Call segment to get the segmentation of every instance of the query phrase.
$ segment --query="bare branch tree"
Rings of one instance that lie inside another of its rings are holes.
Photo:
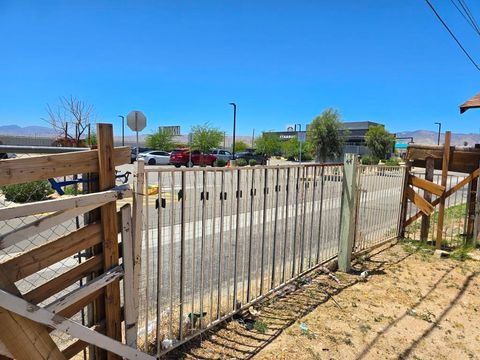
[[[93,118],[94,114],[94,110],[93,106],[72,96],[68,97],[60,97],[59,102],[54,108],[48,104],[46,108],[47,118],[42,118],[42,120],[46,121],[52,128],[58,132],[59,136],[64,138],[64,145],[70,143],[74,146],[79,146],[82,140],[82,136],[84,139],[88,134],[86,133]]]

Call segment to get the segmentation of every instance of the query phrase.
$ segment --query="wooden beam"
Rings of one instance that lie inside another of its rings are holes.
[[[24,225],[2,235],[0,235],[0,251],[10,246],[12,246],[33,236],[51,228],[75,217],[83,214],[99,206],[95,204],[77,208],[75,208],[54,213],[38,219],[30,223]]]
[[[445,198],[447,198],[462,188],[474,179],[478,178],[478,177],[480,173],[480,169],[477,169],[471,174],[466,177],[461,181],[451,188],[445,192]],[[419,211],[414,215],[405,221],[405,226],[409,225],[419,218],[423,214],[421,213],[423,212]],[[434,206],[438,205],[440,201],[439,197],[430,203]]]
[[[9,311],[38,323],[51,327],[86,342],[107,350],[111,353],[116,354],[119,358],[123,357],[128,359],[155,360],[156,358],[140,351],[127,346],[118,341],[112,339],[78,323],[42,308],[27,302],[26,301],[3,290],[0,290],[0,302],[4,308]],[[64,359],[63,355],[60,353],[61,358]],[[32,357],[27,358],[32,360]]]
[[[57,299],[53,302],[46,306],[45,309],[54,313],[57,313],[65,309],[78,302],[82,299],[90,295],[100,289],[104,287],[123,276],[124,272],[122,266],[118,266],[104,273],[100,276],[88,282],[84,285],[65,295]]]
[[[411,187],[406,188],[407,198],[415,204],[424,214],[429,215],[433,213],[434,211],[434,207],[420,195],[414,191]]]
[[[67,196],[55,199],[29,203],[25,204],[19,204],[7,207],[0,208],[0,221],[8,220],[32,215],[55,212],[60,211],[83,207],[96,204],[101,205],[108,202],[132,196],[132,192],[128,185],[122,185],[110,190],[96,193],[73,196]]]
[[[28,252],[8,260],[2,265],[7,273],[10,279],[15,282],[75,254],[80,251],[101,243],[102,239],[101,226],[98,224],[91,224],[70,233],[58,239],[38,247]]]
[[[93,272],[98,271],[102,268],[103,261],[101,255],[95,255],[75,267],[55,278],[35,288],[23,296],[28,301],[36,304],[41,302],[61,291]]]
[[[89,344],[86,342],[81,340],[77,340],[62,351],[63,355],[68,359],[72,358],[87,347]],[[104,324],[99,324],[94,326],[90,329],[97,332],[102,332],[103,328],[104,328]]]
[[[421,241],[427,241],[429,232],[430,224],[430,217],[424,214],[422,216],[422,220],[420,233],[420,237]],[[425,181],[432,183],[434,175],[434,161],[431,157],[426,160]],[[431,203],[432,199],[432,192],[425,191],[424,197],[427,202]]]
[[[138,308],[135,307],[137,302],[133,299],[138,298],[138,284],[135,284],[134,267],[134,255],[131,220],[131,208],[130,204],[126,204],[120,209],[122,222],[121,233],[123,249],[123,264],[125,271],[123,286],[124,292],[124,302],[125,334],[126,344],[131,347],[136,348],[137,346],[137,330]]]
[[[409,178],[409,184],[413,186],[417,187],[430,193],[435,195],[440,196],[444,193],[445,189],[445,187],[434,183],[431,181],[417,177],[413,175],[412,174]],[[431,166],[433,163],[433,158],[430,162],[430,166],[431,170],[433,170],[433,166]]]
[[[0,186],[29,182],[70,175],[93,172],[98,172],[99,168],[99,159],[97,150],[39,156],[29,158],[9,159],[0,161]],[[130,163],[131,155],[130,147],[115,148],[112,161],[114,166]]]
[[[115,167],[113,155],[113,130],[111,124],[97,124],[98,153],[99,167],[99,190],[104,191],[110,189],[115,186]],[[104,205],[100,208],[101,223],[103,232],[103,243],[104,269],[109,269],[119,264],[118,238],[116,202],[111,202]],[[120,290],[119,281],[115,281],[106,286],[105,291],[105,321],[106,335],[111,338],[121,341],[121,317]],[[107,359],[120,359],[119,357],[107,352]]]
[[[63,355],[51,338],[46,327],[8,310],[4,306],[4,302],[0,300],[0,324],[0,340],[5,346],[10,354],[16,359],[22,360],[37,359],[65,359]],[[8,277],[4,268],[0,266],[0,291],[7,294],[12,298],[21,300],[21,294],[14,284]]]
[[[60,311],[59,312],[58,314],[65,317],[71,317],[76,314],[88,305],[95,301],[99,298],[103,298],[105,293],[105,292],[104,288],[102,288],[85,297],[81,299],[77,302]]]
[[[403,238],[405,237],[406,219],[408,207],[408,203],[407,190],[409,187],[408,180],[410,175],[411,165],[411,161],[406,161],[406,165],[404,171],[404,176],[402,184],[401,204],[400,215],[400,219],[399,224],[398,235]]]
[[[448,130],[445,134],[445,139],[443,159],[442,166],[441,185],[446,187],[447,183],[449,166],[450,162],[450,152],[451,132]],[[436,249],[441,249],[443,234],[443,229],[445,209],[445,193],[440,198],[437,225],[437,230],[436,243],[435,245]]]

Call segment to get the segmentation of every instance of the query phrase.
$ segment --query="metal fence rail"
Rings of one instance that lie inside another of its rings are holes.
[[[177,170],[149,170],[145,173],[146,195],[144,212],[143,275],[140,284],[142,295],[140,303],[141,323],[140,336],[146,349],[154,346],[159,356],[174,344],[179,344],[199,332],[219,322],[293,278],[322,262],[337,255],[343,172],[342,165],[298,165],[287,167],[255,167],[228,169],[212,168]]]
[[[402,187],[404,176],[405,168],[396,166],[361,165],[358,167],[357,190],[357,206],[355,226],[355,240],[354,251],[361,251],[398,235],[398,229],[400,216],[402,196]]]

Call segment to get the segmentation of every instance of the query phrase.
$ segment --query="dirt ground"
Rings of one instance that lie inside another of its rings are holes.
[[[480,250],[475,250],[473,259],[462,261],[433,257],[428,250],[403,243],[383,249],[378,249],[371,254],[357,259],[352,274],[334,273],[340,283],[324,272],[317,272],[289,287],[290,292],[269,300],[257,308],[261,312],[255,316],[248,315],[243,319],[236,319],[204,335],[197,341],[170,354],[169,358],[196,359],[399,359],[480,359]],[[255,319],[254,328],[248,331],[243,321],[249,318]],[[364,279],[360,274],[366,269],[369,275]]]

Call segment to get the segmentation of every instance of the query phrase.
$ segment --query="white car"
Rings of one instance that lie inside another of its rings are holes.
[[[221,149],[213,149],[210,153],[216,156],[217,159],[220,159],[225,161],[226,162],[233,159],[233,155],[229,151]]]
[[[168,165],[170,162],[170,155],[168,152],[162,151],[153,150],[138,154],[138,159],[143,159],[147,165]]]

